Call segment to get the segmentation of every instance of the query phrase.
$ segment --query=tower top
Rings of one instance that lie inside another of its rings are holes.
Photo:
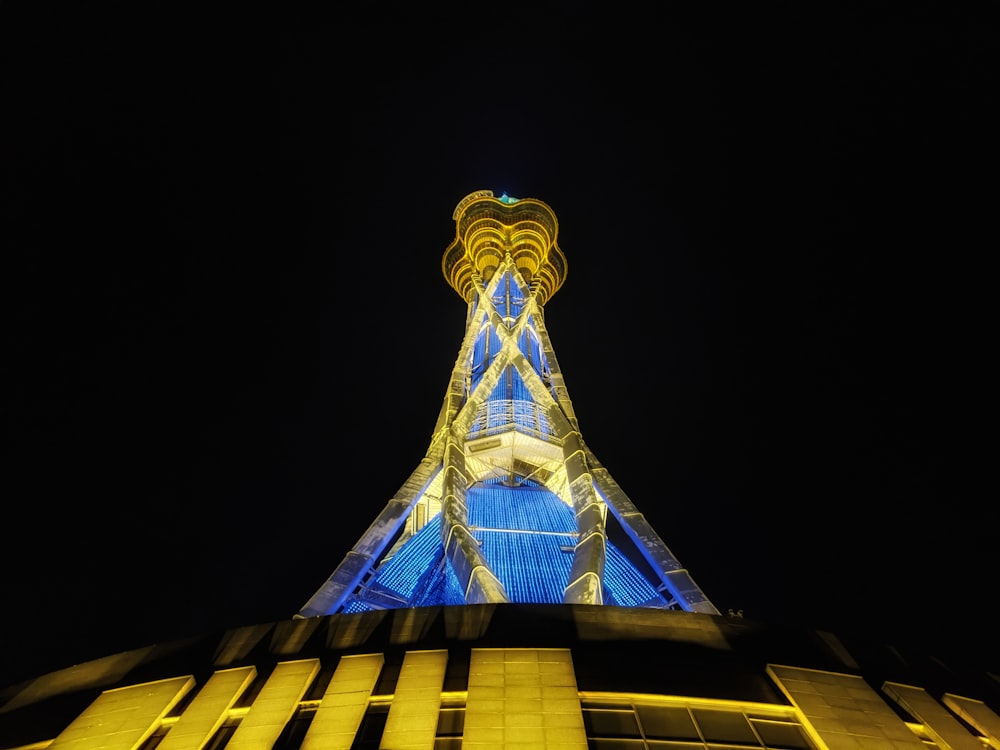
[[[474,298],[476,286],[473,278],[477,275],[487,284],[503,260],[509,255],[526,282],[532,286],[539,304],[544,304],[564,283],[567,273],[566,258],[557,243],[558,221],[553,211],[546,203],[534,198],[514,198],[504,193],[498,198],[489,190],[479,190],[469,194],[458,203],[453,213],[456,224],[456,237],[445,251],[442,260],[442,269],[445,279],[467,303]]]

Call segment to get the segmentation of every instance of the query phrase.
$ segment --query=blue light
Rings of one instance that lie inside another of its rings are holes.
[[[511,601],[521,603],[561,603],[572,565],[576,529],[573,511],[553,493],[530,483],[515,488],[492,482],[470,488],[467,498],[470,527],[492,569],[503,584]],[[360,612],[389,607],[455,605],[464,604],[463,590],[443,552],[440,536],[440,518],[439,514],[403,545],[394,556],[379,567],[376,574],[340,611]],[[608,542],[604,579],[607,603],[622,606],[667,607],[667,601],[618,548]]]
[[[471,488],[467,497],[470,527],[493,571],[503,584],[511,601],[529,603],[561,603],[572,564],[572,554],[562,551],[564,547],[571,549],[575,543],[576,526],[573,513],[556,495],[540,487],[528,485],[509,487],[497,484],[488,484]]]
[[[608,542],[603,584],[613,600],[608,602],[621,606],[667,606],[667,600],[656,589],[635,567],[617,547]]]

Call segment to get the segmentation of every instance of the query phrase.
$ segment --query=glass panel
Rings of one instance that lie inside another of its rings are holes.
[[[645,738],[700,740],[698,732],[687,708],[680,706],[664,706],[638,705],[636,709]]]
[[[647,743],[648,750],[703,750],[706,746],[700,742],[687,742],[660,740],[648,740]]]
[[[583,714],[585,727],[588,737],[640,737],[639,729],[634,713],[630,710],[584,710]]]
[[[373,695],[389,695],[394,694],[400,671],[401,665],[401,660],[390,663],[387,661],[379,675],[376,685],[372,692]]]
[[[764,721],[753,721],[754,725],[767,747],[794,750],[809,750],[812,746],[800,725],[792,723]]]
[[[451,737],[447,738],[435,738],[434,750],[461,750],[462,740],[460,737]]]
[[[376,750],[381,741],[388,716],[388,706],[380,705],[374,705],[369,708],[355,737],[351,750]]]
[[[746,717],[740,712],[726,711],[710,709],[692,709],[692,713],[706,740],[710,742],[732,743],[759,746],[759,742]]]
[[[228,718],[216,732],[205,747],[205,750],[218,750],[226,745],[231,738],[240,722],[240,719]]]
[[[279,737],[273,745],[273,750],[296,750],[302,746],[306,733],[314,715],[312,711],[306,712],[299,709],[293,717],[285,726]]]
[[[164,726],[162,725],[153,732],[147,740],[140,745],[140,750],[155,750],[155,749],[165,737],[171,726]]]
[[[602,738],[598,739],[588,739],[588,746],[589,750],[645,750],[645,745],[641,739],[625,739],[621,738],[617,739]]]
[[[449,649],[449,656],[442,691],[447,692],[467,691],[468,683],[470,657],[469,650]],[[451,707],[459,707],[463,704],[459,701],[451,701]]]
[[[464,728],[465,708],[442,708],[439,713],[439,721],[436,733],[439,737],[452,736],[459,736],[463,734]]]

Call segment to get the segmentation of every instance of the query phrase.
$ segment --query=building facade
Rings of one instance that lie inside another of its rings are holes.
[[[531,748],[717,750],[760,747],[793,750],[1000,748],[1000,687],[996,675],[836,634],[756,622],[718,611],[583,440],[544,321],[544,306],[565,282],[567,262],[558,244],[558,220],[548,204],[481,191],[466,196],[454,210],[456,234],[441,260],[444,277],[467,304],[466,329],[430,444],[423,459],[312,598],[292,618],[116,654],[11,686],[0,693],[0,750],[178,750]]]

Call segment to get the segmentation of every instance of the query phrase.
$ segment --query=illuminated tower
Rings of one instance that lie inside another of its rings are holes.
[[[408,607],[494,603],[602,604],[719,613],[584,442],[544,321],[544,307],[567,278],[567,262],[558,244],[558,222],[551,208],[540,200],[515,198],[482,190],[467,195],[455,208],[456,235],[441,259],[445,278],[467,304],[466,330],[426,456],[325,583],[300,611],[302,617]]]
[[[478,191],[464,198],[455,209],[456,237],[443,255],[443,275],[468,305],[466,330],[435,430],[423,460],[301,612],[276,622],[254,623],[112,654],[0,688],[0,750],[742,750],[1000,750],[1000,679],[976,665],[947,664],[936,656],[797,625],[765,623],[717,611],[584,442],[544,323],[543,307],[567,278],[555,214],[543,202]],[[247,554],[271,555],[268,547],[247,539]]]

